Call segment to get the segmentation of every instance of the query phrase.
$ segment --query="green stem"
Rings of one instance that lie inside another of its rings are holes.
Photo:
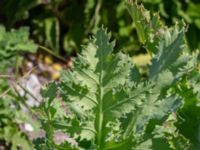
[[[15,77],[12,75],[0,75],[0,78],[10,78],[11,79]]]
[[[21,102],[23,106],[24,105],[33,116],[34,114],[34,118],[35,116],[38,120],[39,119],[38,116],[38,114],[30,108],[30,105],[29,107],[27,103],[26,105],[26,99],[20,95],[19,91],[15,88],[17,87],[13,87],[14,91],[15,91],[14,96],[11,95],[7,95],[13,98],[18,99],[20,100],[20,104]]]
[[[100,88],[100,93],[99,104],[98,119],[98,124],[97,139],[97,145],[99,150],[101,149],[102,132],[104,131],[102,131],[103,127],[102,129],[103,121],[103,115],[102,104],[103,106],[102,99],[103,91],[101,87]]]
[[[125,139],[129,137],[132,133],[134,125],[136,120],[136,116],[138,115],[134,114],[136,115],[132,114],[132,117],[130,123],[129,122],[128,126],[125,131],[123,135],[124,140]]]
[[[19,74],[19,53],[17,51],[16,55],[16,59],[15,70],[15,74],[16,80],[18,80]]]
[[[0,98],[5,96],[11,89],[11,86],[3,92],[0,96]],[[35,68],[36,67],[33,68],[26,74],[21,78],[24,79],[32,73],[32,72]],[[16,81],[16,84],[20,83],[18,82],[20,81]]]
[[[46,132],[46,146],[47,146],[49,150],[53,150],[54,148],[54,144],[53,146],[54,142],[54,129],[52,125],[52,120],[49,108],[50,108],[50,105],[49,104],[44,106],[44,111],[46,115],[47,120],[46,121],[44,124],[44,129]]]
[[[97,128],[98,126],[97,131],[97,149],[101,150],[102,140],[103,120],[104,115],[103,110],[103,98],[104,92],[102,86],[103,88],[103,75],[104,77],[103,72],[104,65],[103,62],[103,53],[101,49],[100,53],[101,51],[100,62],[100,70],[99,85],[99,101],[98,99],[99,105],[97,118],[98,120]],[[102,46],[102,43],[101,44]]]
[[[39,45],[39,48],[47,52],[58,59],[64,62],[66,62],[65,58],[64,58],[59,55],[55,53],[51,50],[43,46]]]
[[[38,102],[40,103],[40,101],[36,98],[38,97],[36,97],[28,90],[19,83],[17,83],[19,86],[21,88],[33,98]]]
[[[99,20],[99,15],[102,4],[102,0],[98,0],[97,4],[96,5],[95,11],[93,17],[92,17],[87,29],[86,28],[85,35],[86,35],[90,32],[92,28],[97,26],[99,22],[100,18]]]

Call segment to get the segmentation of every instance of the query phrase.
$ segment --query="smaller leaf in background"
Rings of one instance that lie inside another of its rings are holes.
[[[151,15],[150,12],[145,9],[143,5],[139,5],[135,3],[133,4],[127,6],[127,7],[130,14],[135,25],[135,27],[138,37],[140,41],[144,46],[147,51],[151,54],[153,53],[157,53],[157,46],[160,39],[159,39],[161,35],[164,31],[164,26],[160,19],[159,15],[155,13]]]
[[[150,13],[144,9],[144,7],[142,5],[140,6],[136,4],[132,4],[134,5],[127,5],[128,10],[131,15],[131,16],[133,20],[133,22],[135,25],[139,40],[143,45],[146,42],[147,38],[147,32],[148,28],[147,27],[150,17]]]
[[[5,126],[7,127],[3,128],[4,135],[3,135],[6,141],[11,143],[11,150],[16,150],[20,147],[25,150],[32,150],[32,146],[31,144],[22,133],[23,132],[18,131],[17,127],[16,126],[10,127],[12,126]]]
[[[0,27],[3,32],[0,39],[0,60],[2,61],[11,57],[15,55],[17,55],[17,53],[24,52],[36,52],[37,49],[37,45],[31,40],[29,40],[29,28],[27,27],[22,27],[17,30],[13,29],[9,32],[5,32],[4,27],[2,26]]]
[[[51,17],[53,18],[47,18],[44,20],[45,36],[45,44],[46,46],[51,48],[52,49],[57,53],[59,53],[59,49],[60,49],[59,45],[60,37],[60,27],[59,22],[57,18]]]
[[[199,11],[200,4],[198,0],[182,0],[184,1],[178,0],[167,0],[169,1],[161,0],[155,0],[157,1],[151,0],[139,0],[139,2],[143,2],[143,3],[146,7],[147,8],[152,11],[159,11],[162,19],[163,20],[169,25],[171,25],[180,20],[184,19],[184,20],[189,26],[188,33],[187,31],[186,38],[187,39],[191,51],[193,51],[195,49],[200,48],[200,43],[198,39],[198,36],[200,32],[199,23],[200,14]]]
[[[0,119],[1,117],[0,124],[0,140],[2,141],[6,140],[4,141],[9,145],[10,145],[12,150],[17,150],[20,146],[20,148],[28,150],[32,150],[32,145],[27,136],[27,135],[24,134],[22,130],[20,130],[20,126],[24,123],[29,122],[31,122],[30,114],[27,112],[25,113],[21,108],[23,104],[19,102],[23,101],[19,97],[15,97],[15,94],[11,91],[10,91],[2,97],[0,97]],[[1,81],[0,79],[1,85],[0,90],[1,92],[5,90],[3,88],[4,86],[8,88],[8,85],[6,81],[5,80]],[[36,122],[32,124],[37,124]],[[11,96],[12,94],[13,96],[13,97]]]
[[[158,52],[156,56],[152,59],[152,66],[151,64],[149,75],[150,73],[150,77],[152,77],[156,74],[167,68],[169,68],[173,61],[174,63],[179,56],[181,52],[184,48],[184,46],[186,46],[183,40],[183,36],[184,28],[179,31],[178,26],[177,28],[176,26],[172,29],[167,30],[160,35],[164,35],[160,38],[159,45],[157,45]]]

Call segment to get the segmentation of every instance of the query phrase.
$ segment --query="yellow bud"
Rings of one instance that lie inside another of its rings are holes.
[[[61,71],[62,70],[62,66],[58,63],[54,63],[52,66],[53,69],[57,71]]]
[[[45,56],[44,60],[45,64],[49,64],[48,65],[53,63],[53,61],[52,57],[48,55],[49,56]]]

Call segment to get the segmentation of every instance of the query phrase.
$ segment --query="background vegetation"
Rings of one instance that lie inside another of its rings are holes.
[[[141,44],[137,40],[133,24],[127,11],[123,0],[108,1],[102,0],[69,0],[65,1],[61,0],[35,0],[31,1],[21,0],[20,1],[14,0],[3,0],[1,3],[0,22],[5,25],[7,29],[18,28],[21,26],[29,26],[31,37],[38,43],[51,49],[56,53],[62,54],[64,53],[68,54],[80,51],[80,45],[86,42],[87,37],[96,30],[99,25],[103,24],[110,29],[117,39],[118,50],[122,49],[122,42],[123,44],[123,49],[130,52],[132,54],[139,51],[141,52]],[[183,19],[189,26],[187,34],[187,38],[189,45],[192,50],[200,47],[198,38],[200,27],[200,20],[199,11],[200,5],[198,0],[187,0],[183,1],[179,0],[171,0],[167,1],[161,0],[140,0],[137,2],[142,2],[147,9],[155,12],[159,12],[162,20],[167,24],[171,25],[175,23],[175,21]]]

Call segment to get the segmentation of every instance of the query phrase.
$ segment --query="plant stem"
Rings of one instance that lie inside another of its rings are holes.
[[[104,77],[103,72],[104,66],[103,61],[104,57],[103,59],[103,53],[104,52],[100,51],[101,52],[100,56],[101,54],[100,59],[100,69],[99,84],[99,98],[98,102],[99,102],[97,118],[98,119],[97,124],[97,149],[100,150],[101,150],[102,141],[103,125],[103,119],[104,115],[103,110],[103,98],[104,92],[102,86],[103,88],[103,77]]]
[[[10,75],[0,75],[0,78],[14,78],[16,76]]]
[[[11,86],[3,92],[0,96],[0,98],[4,96],[11,90]],[[26,74],[22,77],[22,79],[26,78],[29,74],[30,75],[35,68],[36,67],[33,68]],[[16,81],[16,84],[20,83],[18,82],[20,81]]]
[[[125,131],[123,135],[124,140],[125,139],[129,137],[130,134],[131,136],[133,129],[134,125],[136,121],[136,118],[137,114],[132,114],[132,117],[130,123],[129,122],[128,126]]]
[[[40,103],[40,101],[36,98],[38,97],[36,97],[28,90],[19,83],[16,84],[20,86],[20,88],[21,88],[33,98],[38,102]]]
[[[97,143],[98,149],[101,149],[101,145],[102,135],[103,130],[102,132],[103,118],[103,114],[102,107],[103,103],[102,102],[102,98],[103,92],[102,87],[100,87],[100,94],[99,103],[98,118],[98,124],[97,139]],[[103,85],[99,85],[101,86]]]
[[[38,116],[26,103],[26,99],[20,95],[19,91],[15,88],[17,87],[13,87],[13,88],[17,95],[14,95],[14,96],[16,100],[18,96],[19,97],[21,98],[19,99],[22,104],[27,108],[30,113],[33,113],[31,114],[35,116],[34,117],[38,118]],[[9,96],[10,96],[10,95],[9,94]]]
[[[102,2],[102,0],[98,0],[95,10],[94,14],[92,18],[86,31],[85,30],[85,35],[86,35],[91,31],[92,27],[93,27],[97,26],[99,21],[99,17],[98,16],[101,8]]]
[[[53,51],[46,47],[39,45],[39,48],[47,52],[58,59],[64,62],[66,62],[65,58],[64,58],[57,54],[53,52]]]
[[[18,80],[19,74],[19,53],[17,51],[16,55],[16,59],[15,70],[15,74],[16,80]]]

